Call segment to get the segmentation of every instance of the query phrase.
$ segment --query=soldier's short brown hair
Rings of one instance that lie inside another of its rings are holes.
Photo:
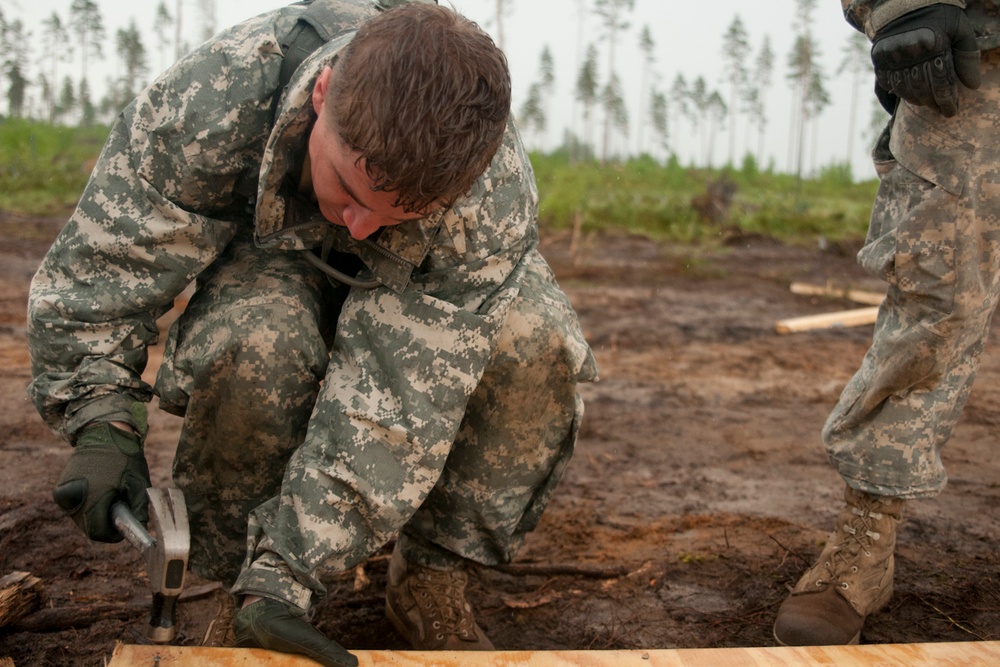
[[[423,211],[437,204],[448,206],[468,191],[489,164],[500,145],[510,111],[511,85],[506,58],[490,37],[473,22],[442,6],[414,2],[387,10],[365,24],[334,64],[334,72],[324,103],[330,110],[329,118],[341,139],[366,160],[367,172],[377,190],[398,193],[396,204],[408,211]]]

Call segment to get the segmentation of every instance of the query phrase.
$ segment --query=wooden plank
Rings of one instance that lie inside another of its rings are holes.
[[[862,304],[876,306],[884,300],[886,294],[870,291],[858,290],[845,287],[839,288],[830,284],[822,285],[795,282],[790,284],[790,291],[795,294],[804,295],[838,297]]]
[[[875,323],[879,308],[876,306],[868,307],[786,319],[780,320],[775,325],[776,333],[783,334],[819,329],[857,326]]]
[[[956,642],[952,643],[880,644],[854,646],[726,648],[722,649],[677,649],[598,651],[497,651],[480,653],[401,651],[353,651],[362,667],[640,667],[802,667],[820,665],[843,667],[922,667],[1000,665],[1000,642]],[[107,667],[315,667],[316,663],[304,658],[254,649],[238,649],[136,645],[118,644]]]

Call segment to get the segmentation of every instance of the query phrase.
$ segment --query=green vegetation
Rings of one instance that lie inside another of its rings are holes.
[[[648,157],[604,165],[592,159],[571,164],[565,153],[531,155],[540,194],[540,223],[549,229],[572,228],[578,219],[583,231],[614,227],[680,242],[709,243],[737,232],[766,235],[790,242],[814,242],[820,235],[831,241],[863,237],[876,187],[876,181],[854,182],[847,167],[829,167],[816,178],[799,181],[793,176],[759,169],[750,158],[738,169],[708,170],[685,167],[675,162],[662,165]],[[71,128],[32,121],[8,119],[0,122],[0,209],[43,215],[59,214],[76,203],[105,138],[108,128]]]
[[[2,119],[0,123],[0,209],[43,215],[57,214],[75,205],[87,181],[90,171],[107,135],[108,129],[103,127],[68,127],[21,119]]]
[[[766,235],[789,242],[814,241],[822,236],[831,241],[863,237],[867,229],[870,207],[877,188],[877,180],[855,183],[846,165],[824,169],[818,178],[798,180],[795,176],[759,170],[753,160],[746,160],[740,169],[705,170],[681,166],[675,162],[662,165],[647,157],[606,165],[593,161],[577,162],[571,166],[565,154],[531,155],[540,194],[540,224],[555,229],[572,227],[578,219],[583,231],[612,227],[621,228],[659,238],[692,243],[708,243],[736,232]]]

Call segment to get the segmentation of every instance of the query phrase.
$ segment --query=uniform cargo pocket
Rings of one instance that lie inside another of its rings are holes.
[[[897,163],[882,179],[873,208],[868,238],[858,257],[859,263],[868,271],[895,286],[918,308],[925,310],[931,322],[951,312],[954,302],[956,275],[955,261],[957,221],[962,214],[961,196],[966,184],[968,165],[972,147],[940,131],[906,107],[895,122],[891,147]]]

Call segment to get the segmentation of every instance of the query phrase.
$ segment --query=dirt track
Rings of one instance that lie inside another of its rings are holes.
[[[601,382],[582,388],[588,409],[576,456],[549,510],[510,571],[480,570],[470,591],[482,625],[499,649],[661,648],[770,645],[773,616],[788,587],[818,552],[834,518],[841,488],[818,443],[819,427],[867,347],[871,326],[779,336],[773,332],[776,319],[855,307],[841,300],[790,294],[792,280],[880,289],[855,268],[852,248],[798,248],[759,238],[740,238],[713,252],[666,246],[635,236],[591,236],[570,256],[568,235],[544,235],[542,248],[578,311],[601,366]],[[0,628],[0,658],[10,656],[16,665],[101,665],[117,641],[141,643],[147,594],[139,558],[128,547],[89,544],[59,512],[48,494],[69,452],[41,423],[24,395],[29,376],[24,340],[24,306],[30,276],[61,221],[32,221],[0,215],[0,396],[6,409],[0,412],[0,575],[27,570],[44,581],[47,607],[79,610],[65,628],[45,614],[30,615],[13,628]],[[999,461],[995,455],[1000,428],[1000,353],[990,344],[968,408],[945,455],[951,483],[938,499],[910,503],[897,552],[896,593],[888,609],[869,619],[863,642],[1000,640]],[[317,609],[317,626],[350,648],[406,648],[382,615],[383,580],[387,562],[383,552],[365,564],[364,571],[330,576],[330,597]],[[224,595],[198,588],[206,583],[190,577],[188,587],[204,595],[182,604],[181,644],[202,641]],[[166,484],[179,420],[157,414],[148,448],[154,484]]]

